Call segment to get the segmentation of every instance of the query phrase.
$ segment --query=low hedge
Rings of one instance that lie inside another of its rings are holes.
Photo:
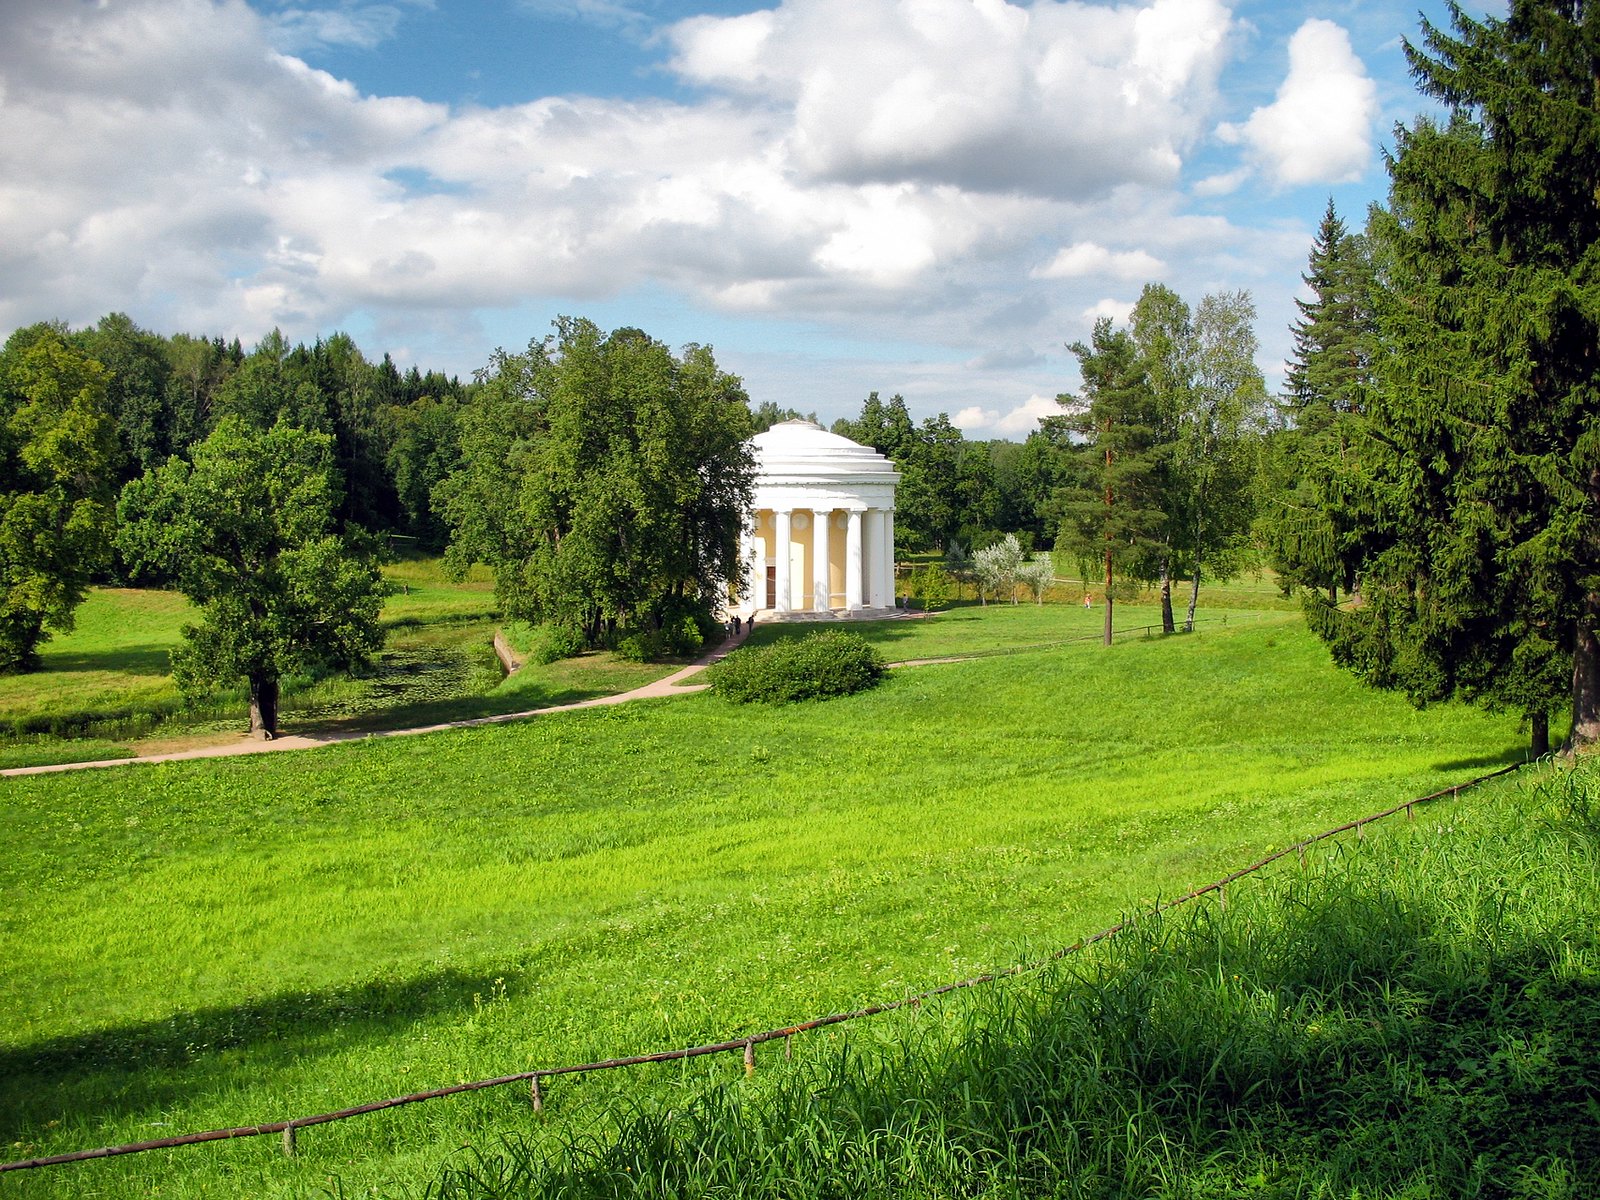
[[[740,649],[710,671],[712,692],[736,703],[760,702],[777,704],[852,694],[873,686],[880,680],[885,670],[882,656],[861,635],[838,630],[812,632],[799,639],[787,639],[762,647]]]

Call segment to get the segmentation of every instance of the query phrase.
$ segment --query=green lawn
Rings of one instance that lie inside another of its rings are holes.
[[[1068,647],[897,671],[879,690],[826,704],[739,708],[707,695],[543,717],[530,722],[294,754],[5,781],[8,821],[0,836],[1,952],[13,967],[0,981],[0,1130],[14,1157],[302,1114],[458,1080],[735,1035],[954,979],[1100,928],[1129,906],[1181,891],[1299,836],[1521,757],[1524,739],[1511,720],[1452,706],[1422,712],[1349,681],[1296,623],[1233,622],[1190,637]],[[307,1131],[293,1162],[269,1138],[112,1160],[7,1178],[17,1195],[297,1195],[422,1186],[452,1151],[528,1125],[526,1102],[508,1089]],[[970,641],[1031,637],[1064,610],[978,612]],[[618,1088],[640,1084],[616,1078],[552,1086],[551,1119]]]
[[[1593,1058],[1600,1045],[1600,852],[1595,807],[1600,778],[1592,766],[1533,772],[1411,823],[1393,821],[1287,861],[1180,908],[1144,913],[1115,937],[1036,970],[850,1025],[845,1037],[808,1036],[791,1063],[766,1048],[756,1075],[657,1085],[623,1107],[618,1128],[598,1135],[571,1119],[517,1132],[458,1156],[437,1179],[436,1200],[526,1197],[758,1200],[904,1200],[908,1197],[1048,1196],[1062,1200],[1337,1197],[1394,1200],[1431,1196],[1577,1200],[1600,1194],[1600,1114],[1594,1102]]]
[[[286,680],[280,717],[284,731],[313,734],[368,732],[518,711],[613,694],[670,674],[679,664],[631,664],[599,651],[547,666],[530,665],[507,680],[489,647],[497,622],[490,576],[479,568],[460,583],[444,579],[437,559],[407,558],[384,569],[395,591],[385,601],[386,644],[371,667],[355,676]],[[42,672],[0,677],[0,767],[118,758],[239,740],[247,725],[245,697],[235,691],[186,707],[168,673],[168,652],[180,643],[182,624],[192,616],[188,602],[177,593],[140,589],[94,589],[79,610],[75,632],[46,643]]]
[[[963,654],[985,654],[1098,642],[1103,636],[1104,611],[1067,603],[1031,603],[981,605],[974,602],[958,603],[930,614],[870,621],[853,621],[846,627],[873,642],[890,662]],[[1202,632],[1247,622],[1265,621],[1289,625],[1302,624],[1297,610],[1290,612],[1274,608],[1217,608],[1197,614],[1197,629]],[[1160,636],[1160,608],[1142,602],[1118,604],[1114,610],[1116,641]],[[802,636],[820,627],[814,622],[757,622],[750,643],[758,646],[782,638]],[[829,623],[821,627],[844,627]]]
[[[629,664],[608,653],[592,652],[544,667],[533,663],[504,681],[489,647],[497,622],[489,573],[477,567],[462,581],[445,580],[438,559],[407,557],[384,568],[394,590],[385,603],[386,646],[371,668],[357,678],[286,679],[281,719],[286,732],[310,733],[367,732],[521,711],[621,692],[662,677],[681,664]],[[168,674],[168,657],[192,611],[177,593],[136,589],[95,589],[79,610],[76,631],[46,643],[42,672],[0,677],[0,768],[124,757],[235,741],[244,733],[246,702],[242,692],[226,693],[186,707]],[[1082,594],[1063,586],[1058,602],[1041,605],[959,602],[930,620],[870,622],[853,626],[874,640],[891,660],[1056,645],[1099,635],[1104,611],[1070,603]],[[1269,581],[1247,580],[1205,588],[1200,626],[1257,619],[1296,620],[1297,606],[1283,600]],[[1116,628],[1141,637],[1160,623],[1152,592],[1116,606]],[[756,643],[805,632],[807,625],[761,625]]]

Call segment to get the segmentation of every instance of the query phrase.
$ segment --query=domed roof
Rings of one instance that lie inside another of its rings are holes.
[[[758,477],[770,478],[819,478],[860,477],[862,482],[897,483],[899,478],[892,462],[872,448],[826,430],[812,420],[797,419],[780,422],[750,439],[756,459]]]

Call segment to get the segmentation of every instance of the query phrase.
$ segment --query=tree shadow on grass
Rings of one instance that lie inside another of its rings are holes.
[[[77,672],[115,672],[134,675],[163,676],[170,673],[170,643],[128,645],[93,653],[53,652],[46,650],[43,656],[45,672],[51,674]]]
[[[472,1013],[476,999],[493,995],[506,970],[472,972],[449,967],[404,979],[381,979],[314,992],[294,991],[241,1003],[176,1013],[167,1018],[45,1040],[24,1046],[0,1045],[0,1138],[14,1140],[74,1113],[92,1112],[109,1123],[124,1114],[155,1112],[235,1089],[242,1074],[258,1075],[375,1040],[390,1041],[402,1037],[418,1020],[457,1010]],[[228,1119],[253,1123],[281,1118],[281,1113],[239,1112]],[[381,1097],[361,1096],[330,1101],[329,1108]]]
[[[1475,757],[1458,759],[1432,764],[1430,769],[1445,772],[1469,771],[1480,770],[1485,772],[1523,762],[1527,757],[1528,747],[1524,744],[1515,744],[1498,753],[1490,753]]]
[[[312,737],[367,734],[419,728],[462,721],[534,711],[615,693],[607,689],[582,690],[564,689],[547,692],[531,690],[507,696],[494,694],[467,696],[446,700],[413,702],[362,713],[324,717],[286,714],[282,721],[282,733]]]

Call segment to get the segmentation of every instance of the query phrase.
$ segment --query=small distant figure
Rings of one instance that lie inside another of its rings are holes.
[[[736,613],[733,619],[733,631],[736,636],[740,634],[742,628],[741,617]]]
[[[753,632],[755,621],[755,615],[753,612],[746,620],[746,629]]]
[[[1093,606],[1091,594],[1086,591],[1083,598],[1083,606],[1087,609],[1092,609]]]

